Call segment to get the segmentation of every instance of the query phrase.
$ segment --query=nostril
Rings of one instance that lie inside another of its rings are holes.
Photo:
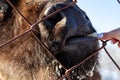
[[[49,7],[45,10],[44,15],[46,16],[55,11],[56,10],[55,6],[51,6],[53,7]]]
[[[58,22],[62,20],[63,17],[61,13],[59,13],[55,14],[54,16],[52,16],[44,21],[44,26],[45,24],[47,28],[53,28]],[[47,9],[46,13],[45,11],[45,16],[49,15],[50,14],[55,11],[56,11],[56,9],[53,5],[53,7]],[[49,10],[48,11],[48,9],[49,9]]]

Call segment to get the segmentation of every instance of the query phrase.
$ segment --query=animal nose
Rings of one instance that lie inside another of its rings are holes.
[[[78,26],[77,23],[77,19],[76,21],[75,17],[77,14],[76,13],[77,9],[73,6],[70,7],[60,13],[64,15],[65,18],[66,16],[66,23],[65,27],[70,28],[74,28]],[[66,6],[66,4],[57,4],[55,5],[56,9],[58,9],[62,8]]]
[[[47,28],[51,28],[55,27],[56,24],[63,19],[63,16],[61,12],[60,12],[56,14],[53,15],[55,16],[52,16],[45,20],[44,23],[45,24]],[[44,15],[46,16],[52,13],[57,10],[56,5],[55,5],[51,7],[49,7],[45,10]]]
[[[46,27],[50,29],[50,28],[53,29],[59,21],[60,23],[61,21],[61,26],[68,29],[69,28],[73,28],[73,29],[78,27],[79,23],[78,21],[79,21],[76,16],[79,14],[79,9],[77,12],[77,9],[73,6],[71,6],[71,7],[64,10],[60,12],[49,18],[44,21],[44,25],[46,25]],[[56,4],[50,7],[47,7],[44,12],[45,17],[46,16],[59,9],[63,8],[68,4],[60,3],[58,4]]]
[[[75,6],[72,6],[60,12],[49,18],[44,21],[44,26],[45,24],[47,28],[49,28],[53,29],[54,27],[58,27],[55,29],[58,29],[54,32],[59,32],[58,28],[59,29],[62,28],[63,30],[63,27],[65,32],[66,30],[65,34],[66,32],[66,36],[86,36],[95,32],[96,32],[94,28],[93,28],[91,23],[89,19],[85,13],[86,12],[83,12],[80,8],[79,9],[77,5],[73,5]],[[47,7],[45,11],[44,12],[44,13],[46,17],[47,15],[52,13],[53,12],[66,6],[66,4],[60,3],[61,4],[56,4],[50,7]],[[60,25],[59,26],[55,24],[58,24],[59,21]]]

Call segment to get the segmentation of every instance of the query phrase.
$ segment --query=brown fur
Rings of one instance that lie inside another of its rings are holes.
[[[45,50],[35,39],[31,33],[29,33],[24,36],[16,40],[10,44],[0,48],[0,80],[57,80],[61,77],[56,73],[56,66],[60,64],[50,56]],[[24,32],[28,29],[31,28],[23,21],[22,17],[11,8],[10,7],[9,15],[7,15],[7,12],[3,20],[0,23],[0,44],[1,44]],[[14,5],[19,9],[21,13],[25,16],[32,25],[34,23],[38,20],[36,19],[41,19],[45,8],[45,6],[48,2],[48,0],[20,0],[15,2],[15,0],[13,0]],[[43,25],[44,23],[39,24],[39,28],[41,29],[36,28],[35,31],[41,37],[37,36],[49,47],[49,46],[47,43],[49,39],[48,36],[52,36],[52,38],[50,39],[56,38],[59,42],[59,38],[61,43],[61,35],[62,36],[64,35],[60,34],[63,32],[63,27],[62,27],[58,25],[62,25],[64,24],[62,21],[57,24],[59,27],[55,27],[51,32],[53,33],[49,34],[49,32]],[[92,45],[92,49],[98,45],[96,39],[91,39],[90,38],[91,42],[96,42],[94,47]],[[96,56],[94,61],[94,58],[92,63],[90,60],[92,66],[96,60],[97,56]],[[71,33],[72,34],[77,34],[72,31]],[[51,52],[52,51],[54,52],[54,48],[53,50],[51,48]],[[90,51],[92,52],[96,51],[94,50]],[[64,51],[61,49],[60,47],[61,51]],[[64,47],[67,48],[67,47],[68,46]],[[78,60],[77,64],[79,62]],[[57,0],[54,2],[55,3]],[[53,4],[52,2],[51,4]],[[8,5],[7,3],[6,5]],[[88,44],[87,42],[86,44]],[[90,45],[89,47],[91,47]],[[99,80],[99,78],[97,79]],[[94,78],[93,80],[95,80]],[[41,32],[42,31],[44,32]],[[62,37],[63,38],[65,37]],[[69,47],[68,48],[69,50]],[[89,64],[89,61],[88,62]]]

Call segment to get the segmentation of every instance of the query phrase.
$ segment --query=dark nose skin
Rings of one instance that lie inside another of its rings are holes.
[[[62,44],[60,43],[62,45],[58,45],[59,43],[58,43],[55,45],[53,47],[59,46],[57,50],[57,52],[56,50],[52,50],[54,54],[54,51],[56,51],[56,56],[60,62],[68,68],[69,68],[75,65],[76,64],[77,64],[86,58],[90,55],[96,50],[98,43],[96,38],[92,37],[88,37],[88,35],[96,32],[94,28],[93,28],[91,23],[89,19],[86,14],[82,10],[77,7],[77,5],[74,5],[67,9],[63,11],[62,11],[58,14],[53,17],[51,17],[52,20],[56,19],[57,21],[58,17],[59,19],[58,24],[59,22],[59,21],[63,23],[65,22],[60,21],[62,20],[62,18],[65,18],[66,20],[65,24],[61,26],[63,27],[61,28],[65,28],[61,31],[60,30],[62,29],[58,29],[56,28],[60,26],[55,25],[55,29],[53,26],[54,32],[54,34],[56,30],[56,34],[58,31],[59,33],[57,36],[58,38],[59,34],[64,34],[64,37],[62,37],[62,41],[60,41],[64,43]],[[55,10],[62,8],[66,6],[65,4],[57,4],[55,5],[51,8],[49,12],[51,11],[52,12]],[[94,64],[95,60],[94,58],[92,63],[91,61],[92,64]],[[59,18],[61,16],[61,19]],[[56,48],[52,48],[54,49]],[[50,23],[51,25],[51,22]],[[57,25],[57,22],[56,23]]]
[[[87,16],[85,12],[80,9],[77,5],[74,5],[62,11],[55,15],[44,21],[44,26],[46,33],[52,34],[52,36],[49,36],[45,38],[49,41],[47,41],[47,44],[49,48],[52,52],[63,65],[67,68],[69,68],[82,61],[92,54],[98,47],[98,42],[97,38],[93,37],[93,35],[89,36],[87,36],[96,32],[91,23],[89,18]],[[45,10],[45,14],[46,16],[51,13],[66,6],[66,5],[67,4],[59,3],[46,8]],[[90,60],[82,66],[89,66],[89,62],[93,66],[96,61],[97,56],[94,57],[94,58]],[[88,67],[91,68],[93,67]],[[86,70],[88,69],[87,67]]]
[[[67,28],[66,32],[67,30],[67,35],[65,36],[70,36],[71,33],[74,37],[74,35],[78,35],[79,34],[81,36],[86,36],[95,32],[96,32],[91,23],[85,12],[83,11],[79,8],[77,7],[79,6],[76,5],[72,6],[69,8],[59,13],[63,14],[66,18],[66,23],[64,27]],[[57,9],[59,9],[65,6],[64,4],[56,4],[55,7]]]

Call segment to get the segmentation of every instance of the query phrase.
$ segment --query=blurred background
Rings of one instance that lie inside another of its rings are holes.
[[[118,0],[78,0],[78,2],[77,3],[80,8],[86,12],[92,23],[94,27],[97,31],[99,33],[106,32],[117,28],[120,27],[120,4],[116,1]],[[100,65],[99,70],[102,76],[102,80],[120,80],[120,72],[109,58],[104,51],[105,50],[101,50],[100,52],[99,59]],[[109,52],[111,55],[115,60],[118,64],[120,67],[120,48],[117,47],[117,43],[116,45],[112,45],[111,41],[110,43],[109,41],[106,47]]]

